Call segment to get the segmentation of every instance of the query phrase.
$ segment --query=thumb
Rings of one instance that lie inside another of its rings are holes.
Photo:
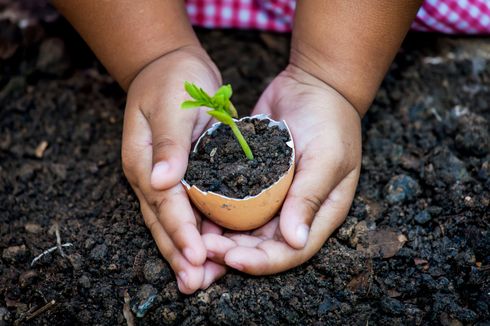
[[[182,111],[178,111],[170,116],[165,116],[161,113],[162,118],[156,117],[150,121],[150,125],[152,132],[152,147],[153,153],[152,158],[153,164],[151,176],[151,184],[154,189],[159,190],[167,189],[179,183],[185,174],[188,161],[188,156],[190,151],[193,122],[192,116]]]
[[[309,231],[311,224],[317,213],[324,204],[330,193],[342,179],[343,175],[340,168],[326,157],[315,155],[302,154],[302,159],[298,164],[294,180],[283,205],[280,215],[280,229],[282,234],[289,245],[296,249],[301,249],[306,245],[309,235]]]

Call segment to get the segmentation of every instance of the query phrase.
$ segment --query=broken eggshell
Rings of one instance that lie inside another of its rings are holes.
[[[226,228],[239,231],[250,230],[260,227],[269,221],[279,210],[284,200],[293,179],[295,164],[295,152],[293,139],[290,131],[285,121],[276,121],[271,119],[266,115],[261,114],[240,119],[252,119],[269,120],[269,126],[277,126],[282,130],[287,129],[291,140],[286,143],[292,149],[289,169],[273,184],[256,195],[238,199],[219,194],[209,191],[204,191],[193,185],[189,185],[184,179],[181,181],[188,195],[193,203],[203,214],[216,223]],[[201,136],[197,141],[193,150],[195,152],[201,140],[206,134],[210,134],[219,127],[220,123],[215,123],[205,132]]]

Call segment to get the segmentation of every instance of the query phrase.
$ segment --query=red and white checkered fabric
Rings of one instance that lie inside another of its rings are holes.
[[[187,0],[187,10],[192,23],[197,26],[212,28],[230,28],[266,30],[280,32],[291,31],[295,4],[295,0]],[[451,34],[490,34],[490,0],[425,0],[412,25],[412,29],[418,31],[437,32]]]

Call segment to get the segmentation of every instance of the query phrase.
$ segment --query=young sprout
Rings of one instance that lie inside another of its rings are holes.
[[[185,81],[185,90],[194,99],[185,101],[181,105],[181,109],[189,109],[203,106],[213,109],[206,112],[215,118],[219,121],[229,126],[233,132],[248,159],[253,160],[254,157],[250,148],[233,119],[238,117],[237,112],[230,100],[232,93],[232,89],[230,85],[221,86],[215,94],[211,97],[202,89],[194,84]]]

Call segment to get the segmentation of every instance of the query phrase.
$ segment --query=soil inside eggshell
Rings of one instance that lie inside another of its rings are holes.
[[[292,150],[286,143],[290,140],[289,132],[276,126],[268,127],[269,121],[256,119],[244,119],[236,123],[247,141],[254,155],[254,160],[249,160],[245,155],[229,126],[222,125],[210,134],[206,134],[201,140],[196,151],[191,153],[185,179],[190,186],[194,185],[204,191],[210,191],[233,198],[243,198],[247,196],[255,196],[279,180],[289,168]]]

